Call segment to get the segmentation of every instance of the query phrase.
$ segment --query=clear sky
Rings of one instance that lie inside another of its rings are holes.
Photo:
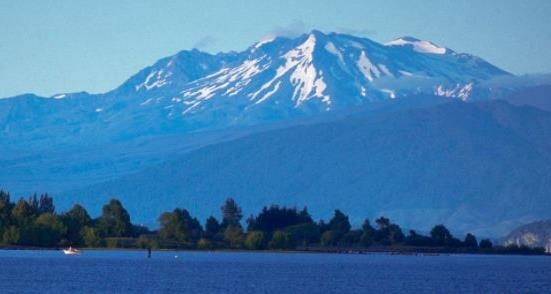
[[[137,0],[52,1],[0,0],[0,98],[29,92],[47,96],[62,92],[85,91],[95,93],[108,91],[142,68],[165,56],[194,47],[211,52],[243,49],[270,33],[295,34],[315,28],[326,32],[335,31],[352,33],[383,42],[405,34],[429,40],[457,51],[475,54],[506,70],[516,74],[551,72],[551,0],[516,0],[447,0],[399,1],[349,0],[331,1],[327,0],[227,1],[204,0],[160,1]]]

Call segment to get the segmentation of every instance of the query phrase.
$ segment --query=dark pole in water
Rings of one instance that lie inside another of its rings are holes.
[[[148,247],[148,256],[146,257],[151,258],[151,247]]]

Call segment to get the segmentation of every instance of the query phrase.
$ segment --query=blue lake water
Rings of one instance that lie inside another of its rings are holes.
[[[0,293],[276,293],[280,294],[287,293],[551,293],[551,257],[541,256],[490,256],[470,255],[402,256],[378,254],[368,255],[358,255],[274,253],[184,252],[153,252],[152,258],[148,259],[143,251],[85,251],[79,256],[65,256],[59,251],[14,251],[0,250]]]

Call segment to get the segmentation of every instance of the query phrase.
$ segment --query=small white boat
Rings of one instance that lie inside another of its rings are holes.
[[[80,250],[72,248],[72,247],[67,248],[69,249],[64,249],[63,251],[65,255],[77,255],[81,253]]]

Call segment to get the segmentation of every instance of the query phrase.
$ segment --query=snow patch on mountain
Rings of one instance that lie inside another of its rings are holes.
[[[387,76],[394,77],[394,76],[387,67],[387,66],[383,64],[380,64],[378,65],[381,71]]]
[[[154,88],[159,88],[164,86],[170,83],[171,82],[167,80],[173,73],[162,69],[158,71],[152,71],[146,78],[143,83],[140,84],[135,87],[136,91],[138,91],[143,88],[147,89],[145,90],[150,90]]]
[[[432,54],[446,54],[448,48],[440,47],[431,42],[427,41],[420,40],[412,37],[403,37],[392,41],[385,43],[386,46],[403,46],[407,45],[411,46],[416,52]]]
[[[254,45],[254,48],[257,49],[261,47],[266,44],[273,42],[276,38],[275,36],[267,36],[263,38]]]
[[[331,42],[327,42],[324,48],[329,52],[338,57],[338,60],[343,64],[345,63],[344,60],[343,56],[340,50]]]
[[[326,85],[323,79],[323,71],[318,71],[313,63],[313,54],[316,44],[316,38],[314,34],[310,34],[307,40],[301,45],[285,54],[284,57],[286,61],[284,67],[278,68],[279,76],[291,70],[290,78],[291,84],[295,87],[292,98],[296,102],[295,107],[299,106],[310,99],[315,98],[321,98],[321,101],[328,105],[331,105],[330,96],[324,94],[324,90],[326,89]]]
[[[390,99],[394,99],[396,98],[396,94],[394,90],[386,89],[381,89],[382,92],[386,94],[387,94]]]
[[[54,99],[62,99],[66,97],[66,94],[58,94],[51,97]]]
[[[371,62],[364,51],[362,50],[359,58],[357,62],[357,64],[359,69],[367,80],[372,81],[376,78],[380,77],[381,73],[377,67],[373,64]]]
[[[456,85],[452,88],[446,87],[442,85],[438,85],[433,93],[437,96],[456,98],[460,98],[461,100],[466,101],[469,97],[471,93],[473,90],[473,83],[469,83],[464,85],[458,84]]]
[[[185,105],[191,105],[183,111],[184,115],[201,104],[203,100],[207,100],[218,94],[218,95],[233,96],[239,94],[251,81],[254,76],[262,72],[268,68],[270,64],[269,59],[266,63],[267,56],[263,56],[259,58],[250,60],[246,60],[239,66],[232,68],[224,68],[215,73],[196,81],[192,87],[182,92],[185,101]]]

